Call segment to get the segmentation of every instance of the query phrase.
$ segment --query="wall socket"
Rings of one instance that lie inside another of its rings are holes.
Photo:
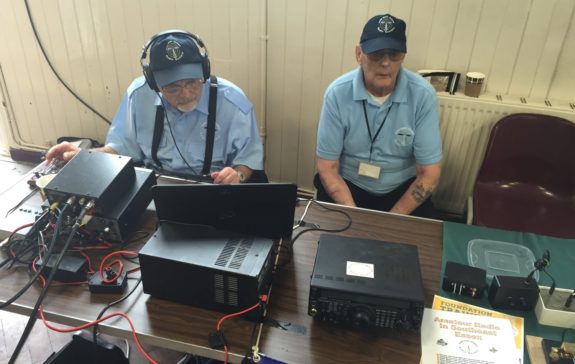
[[[565,303],[570,295],[573,293],[573,289],[568,289],[556,288],[553,294],[549,296],[549,287],[540,286],[540,293],[537,304],[535,308],[535,312],[539,323],[541,324],[559,327],[568,328],[575,327],[575,302],[573,302],[569,308],[565,308]]]

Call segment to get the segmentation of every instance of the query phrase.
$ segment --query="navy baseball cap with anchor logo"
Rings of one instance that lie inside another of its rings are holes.
[[[202,56],[195,42],[189,36],[181,34],[170,34],[160,39],[153,44],[150,51],[150,66],[159,87],[162,87],[180,80],[189,79],[203,79]]]
[[[365,25],[360,40],[360,45],[363,53],[368,54],[384,49],[388,49],[406,53],[406,24],[404,21],[389,14],[373,16]]]

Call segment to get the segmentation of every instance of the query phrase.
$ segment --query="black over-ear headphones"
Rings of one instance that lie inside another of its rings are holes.
[[[197,46],[203,61],[201,62],[204,81],[205,82],[209,79],[211,74],[209,57],[208,56],[208,51],[203,42],[197,35],[183,30],[174,29],[161,32],[156,34],[143,46],[140,61],[144,76],[148,84],[154,91],[159,92],[159,88],[155,79],[149,63],[145,63],[148,51],[158,40],[169,35],[173,35],[180,34],[189,37]]]

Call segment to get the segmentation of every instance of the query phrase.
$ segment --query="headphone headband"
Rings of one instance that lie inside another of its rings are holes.
[[[197,45],[202,61],[201,63],[202,67],[204,82],[206,82],[210,77],[211,72],[209,58],[207,49],[200,37],[188,31],[176,29],[172,29],[170,30],[162,31],[152,36],[150,39],[142,48],[140,59],[140,63],[143,71],[144,76],[148,84],[154,91],[159,92],[159,89],[149,62],[146,65],[145,60],[148,56],[148,52],[159,39],[169,35],[183,35],[188,37]]]

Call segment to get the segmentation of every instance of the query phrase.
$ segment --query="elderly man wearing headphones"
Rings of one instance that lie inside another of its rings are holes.
[[[105,146],[94,150],[133,157],[134,161],[160,173],[201,180],[208,179],[218,184],[242,183],[250,180],[252,176],[266,174],[253,172],[263,170],[263,149],[252,104],[239,87],[224,79],[211,76],[207,49],[199,37],[186,31],[173,30],[155,34],[144,47],[140,59],[144,75],[134,80],[128,89],[113,120],[107,136]],[[74,144],[62,143],[51,148],[46,155],[47,160],[57,159],[70,160],[79,150]]]

